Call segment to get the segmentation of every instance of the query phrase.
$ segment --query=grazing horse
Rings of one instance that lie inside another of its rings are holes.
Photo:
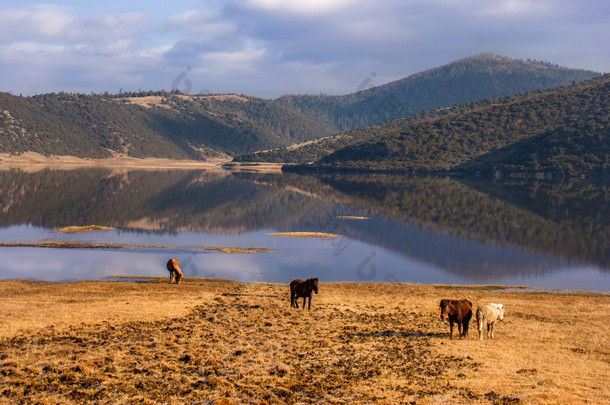
[[[293,280],[290,284],[291,307],[298,308],[298,304],[297,301],[299,297],[303,297],[303,310],[305,307],[305,303],[309,297],[309,303],[308,310],[311,306],[311,302],[312,292],[318,293],[318,278],[310,278],[306,280],[297,279]]]
[[[504,316],[504,308],[503,304],[490,303],[490,304],[484,306],[480,306],[477,308],[476,315],[478,329],[479,339],[483,341],[483,331],[485,324],[487,327],[487,337],[493,339],[494,339],[494,325],[497,320],[502,321]]]
[[[169,283],[175,282],[176,284],[180,284],[181,280],[182,280],[183,274],[180,268],[178,260],[174,258],[170,258],[172,259],[169,259],[166,266],[167,268],[170,273],[170,278]]]
[[[441,321],[447,316],[450,326],[450,339],[452,339],[454,322],[456,322],[458,326],[458,330],[460,339],[463,337],[467,337],[469,322],[472,316],[472,303],[466,299],[456,300],[443,299],[440,303],[441,313]]]

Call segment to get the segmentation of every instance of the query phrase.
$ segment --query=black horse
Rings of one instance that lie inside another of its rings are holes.
[[[305,307],[305,303],[309,297],[309,303],[308,310],[311,306],[311,300],[312,292],[318,293],[318,278],[310,278],[306,280],[297,279],[293,280],[290,284],[291,307],[298,308],[298,304],[297,301],[299,297],[303,297],[303,310]]]

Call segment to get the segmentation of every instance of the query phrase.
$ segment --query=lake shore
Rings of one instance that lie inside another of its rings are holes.
[[[165,169],[188,170],[213,170],[233,172],[276,173],[281,173],[283,163],[232,162],[232,158],[212,158],[204,161],[155,158],[135,158],[123,155],[117,155],[110,158],[99,159],[89,158],[81,158],[74,156],[48,156],[33,152],[25,152],[20,154],[0,154],[0,170],[9,170],[18,169],[28,172],[35,172],[47,169],[66,170],[88,168],[105,168],[129,170],[160,170]]]
[[[140,278],[138,282],[92,281],[54,284],[15,280],[0,281],[0,372],[2,376],[0,403],[28,402],[51,403],[114,402],[129,403],[311,403],[409,403],[604,403],[610,396],[610,351],[608,346],[610,295],[581,292],[554,293],[496,288],[394,284],[321,283],[320,294],[313,296],[311,311],[290,308],[287,285],[187,278],[181,285],[169,285],[166,278]],[[498,301],[506,306],[505,320],[496,327],[496,340],[478,340],[475,322],[471,321],[469,338],[449,340],[449,326],[440,320],[438,305],[441,298],[468,298],[476,305]]]
[[[74,156],[48,156],[33,152],[25,152],[17,155],[5,154],[0,154],[0,170],[20,169],[25,171],[32,172],[48,169],[61,169],[98,168],[127,169],[152,170],[163,169],[176,169],[193,170],[197,169],[216,170],[222,170],[221,166],[226,163],[230,162],[231,158],[217,158],[204,161],[188,160],[179,160],[159,158],[137,158],[121,155],[103,159],[81,158]]]

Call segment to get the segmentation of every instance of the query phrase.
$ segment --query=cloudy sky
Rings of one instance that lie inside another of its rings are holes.
[[[471,55],[488,52],[516,58],[544,60],[566,66],[610,72],[610,0],[246,0],[184,0],[168,1],[152,0],[56,1],[0,0],[0,90],[23,95],[54,91],[85,92],[175,88],[189,92],[232,92],[272,98],[287,93],[316,93],[343,94],[353,92],[368,78],[376,85]]]

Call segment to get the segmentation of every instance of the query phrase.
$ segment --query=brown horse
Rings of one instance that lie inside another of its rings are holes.
[[[440,303],[441,313],[441,321],[447,316],[450,326],[450,339],[452,339],[453,333],[453,325],[455,321],[458,325],[458,329],[460,340],[462,337],[467,338],[469,322],[472,316],[472,303],[466,299],[456,300],[442,299]]]
[[[303,310],[305,307],[305,303],[309,297],[309,302],[308,311],[311,306],[311,302],[312,292],[318,293],[318,278],[310,278],[306,280],[297,279],[293,280],[290,284],[291,307],[298,308],[298,304],[297,301],[299,297],[303,297]]]
[[[172,259],[169,259],[166,266],[168,270],[170,273],[170,278],[169,282],[170,284],[175,281],[176,284],[180,284],[181,280],[182,280],[183,274],[180,268],[178,260],[174,258],[170,258]]]

